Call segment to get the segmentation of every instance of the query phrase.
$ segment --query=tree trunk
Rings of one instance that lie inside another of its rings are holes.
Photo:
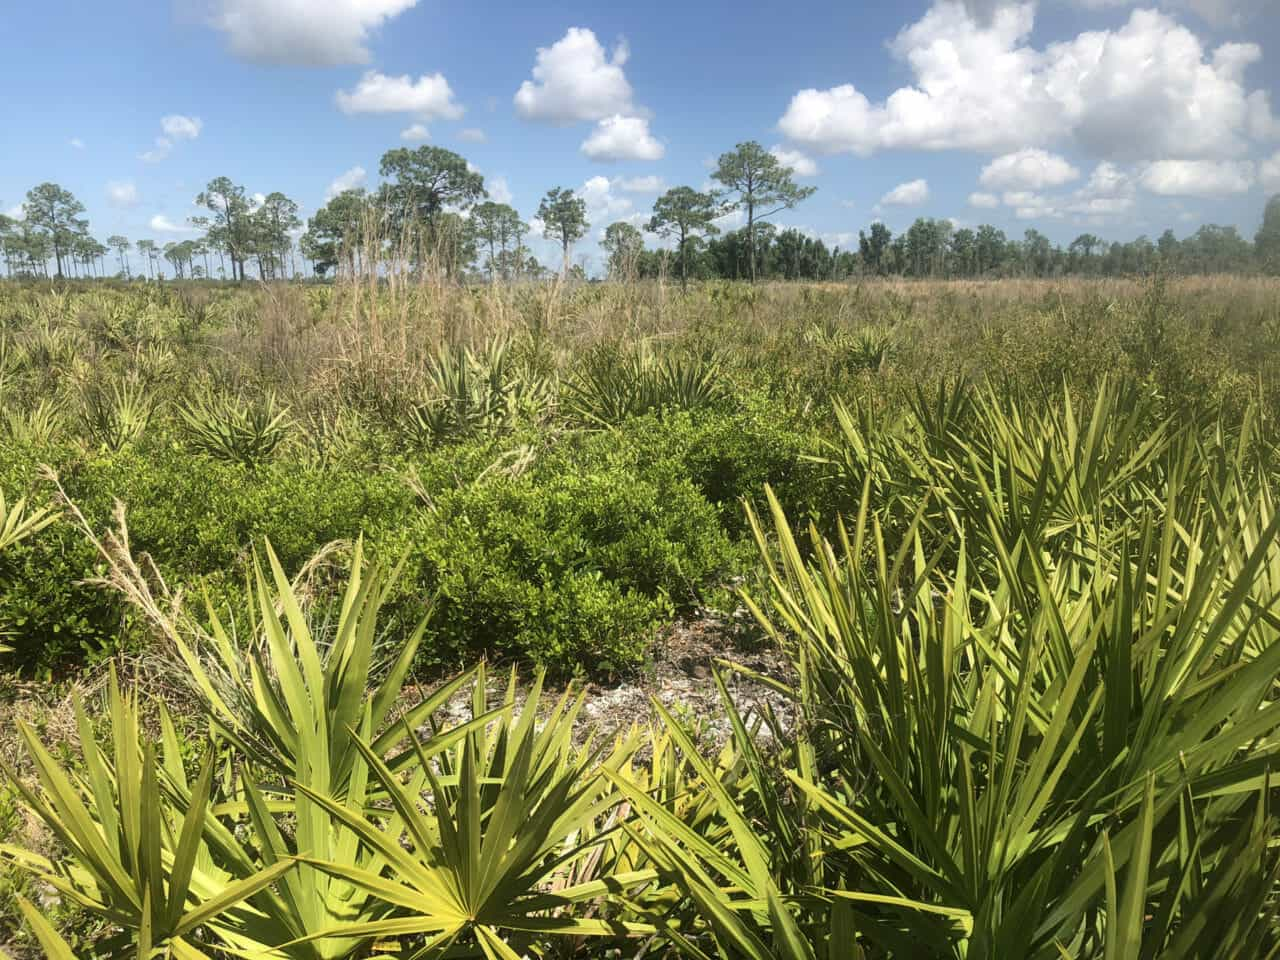
[[[682,226],[680,236],[681,275],[682,285],[682,292],[687,292],[687,235],[685,230]]]

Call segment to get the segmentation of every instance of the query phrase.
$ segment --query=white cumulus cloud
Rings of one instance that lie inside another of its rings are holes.
[[[665,182],[661,176],[655,175],[649,175],[629,178],[621,178],[616,181],[616,185],[622,192],[641,194],[654,194],[662,192],[666,187]]]
[[[969,195],[969,204],[976,208],[992,209],[1002,205],[1010,208],[1017,219],[1027,220],[1072,218],[1077,221],[1098,225],[1130,212],[1136,204],[1136,185],[1130,173],[1111,161],[1103,161],[1097,165],[1084,185],[1068,193],[1046,193],[1043,188],[1057,185],[1052,180],[1065,178],[1065,171],[1061,178],[1011,177],[1006,180],[1013,184],[1021,183],[1021,188],[1007,189],[998,195],[990,192],[977,192]],[[1038,178],[1040,189],[1034,185]]]
[[[1269,194],[1274,193],[1280,193],[1280,151],[1260,164],[1259,171],[1259,178],[1264,190]]]
[[[712,220],[713,224],[723,231],[728,231],[737,229],[745,225],[746,221],[746,211],[739,207],[728,211]]]
[[[926,179],[917,179],[897,185],[880,199],[880,204],[887,205],[913,206],[925,203],[929,196],[929,188]]]
[[[489,179],[487,182],[487,188],[490,199],[497,203],[504,204],[511,204],[513,196],[508,183],[505,177],[498,176]]]
[[[634,113],[631,88],[623,68],[629,57],[628,46],[621,41],[609,55],[590,29],[571,27],[565,36],[547,48],[538,48],[531,79],[523,82],[513,98],[517,111],[523,118],[565,125],[583,121],[597,121],[613,115]]]
[[[413,7],[418,0],[214,0],[208,23],[225,34],[232,54],[250,62],[319,66],[365,63],[371,58],[367,45],[372,32],[388,20]]]
[[[429,130],[423,123],[415,123],[401,131],[400,138],[405,141],[414,142],[420,142],[429,139]]]
[[[1039,148],[1026,148],[995,158],[982,169],[979,180],[981,185],[992,190],[1023,189],[1041,189],[1065,184],[1078,179],[1081,173],[1064,158]]]
[[[367,179],[367,172],[362,166],[356,165],[342,173],[332,181],[326,191],[326,202],[344,191],[365,186]]]
[[[367,71],[352,91],[337,91],[335,102],[341,111],[348,114],[363,113],[405,113],[414,114],[426,120],[441,118],[456,119],[463,115],[464,109],[453,100],[454,94],[445,77],[440,73],[420,76],[416,81],[409,75],[389,76],[376,71]]]
[[[166,159],[172,151],[176,141],[198,139],[204,124],[200,118],[174,114],[162,117],[160,123],[162,135],[155,138],[152,148],[139,154],[139,159],[149,163],[157,163]]]
[[[190,117],[175,114],[162,117],[161,126],[164,136],[172,141],[185,140],[193,140],[199,137],[203,127],[203,121],[198,117]]]
[[[1268,0],[1159,0],[1158,5],[1169,8],[1190,11],[1214,26],[1239,26],[1263,11]],[[1140,2],[1144,5],[1154,5],[1157,0],[1074,0],[1075,4],[1086,9],[1101,9],[1130,6]]]
[[[613,183],[606,177],[597,175],[586,180],[578,192],[586,204],[588,221],[594,226],[604,226],[632,212],[633,206],[632,202],[628,197],[619,196],[613,192]]]
[[[776,158],[781,165],[790,169],[798,177],[815,177],[819,172],[818,166],[812,158],[800,151],[785,148],[780,145],[774,145],[769,152]]]
[[[886,148],[961,149],[994,153],[1067,142],[1102,159],[1221,159],[1239,156],[1248,150],[1248,138],[1275,121],[1263,96],[1248,90],[1243,74],[1262,54],[1252,43],[1227,43],[1208,51],[1193,32],[1163,12],[1147,9],[1134,10],[1125,24],[1117,29],[1095,30],[1038,49],[1029,43],[1037,9],[1032,1],[1000,5],[984,21],[956,0],[937,0],[925,16],[902,31],[890,44],[891,53],[909,68],[915,80],[877,103],[851,84],[797,92],[778,125],[793,143],[824,152],[852,152],[864,156]]]
[[[1161,160],[1149,164],[1141,174],[1140,181],[1143,188],[1157,195],[1187,197],[1219,197],[1247,192],[1255,182],[1254,164],[1249,161],[1207,161]]]
[[[1075,191],[1064,203],[1065,212],[1087,217],[1093,221],[1126,213],[1132,209],[1136,202],[1136,188],[1131,176],[1112,162],[1104,161],[1096,167],[1085,186]]]
[[[475,128],[464,128],[458,132],[458,138],[464,142],[473,143],[483,143],[487,141],[487,136],[483,129]]]
[[[139,159],[149,163],[157,163],[167,158],[171,152],[173,144],[168,138],[162,137],[158,137],[154,142],[153,148],[144,152],[139,155]]]
[[[661,159],[665,153],[665,147],[650,133],[647,120],[641,117],[616,114],[600,120],[591,134],[581,145],[581,152],[593,160],[610,162],[625,160],[645,160],[649,161]]]
[[[161,233],[179,234],[195,232],[191,226],[176,224],[163,214],[156,214],[150,218],[149,225],[151,230]]]
[[[1062,217],[1061,212],[1053,199],[1034,191],[1006,191],[1001,198],[1003,203],[1007,206],[1013,208],[1015,218],[1022,220],[1035,220]]]
[[[1261,89],[1251,93],[1248,98],[1248,132],[1253,139],[1264,142],[1280,139],[1280,120],[1272,110],[1269,93]]]
[[[140,201],[140,196],[136,185],[129,181],[110,181],[106,189],[108,201],[113,207],[128,208],[136,206]]]

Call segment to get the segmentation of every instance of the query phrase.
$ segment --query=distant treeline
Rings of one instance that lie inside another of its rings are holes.
[[[586,201],[569,188],[551,188],[528,221],[511,205],[491,199],[482,175],[461,156],[438,146],[388,150],[379,163],[382,182],[376,190],[350,189],[335,195],[304,224],[297,203],[280,192],[256,193],[224,176],[213,179],[194,200],[202,212],[177,229],[202,235],[165,244],[113,234],[102,243],[91,234],[83,203],[61,185],[46,182],[30,190],[18,217],[0,216],[0,263],[9,277],[165,277],[165,264],[175,278],[244,280],[251,269],[262,280],[352,274],[394,263],[427,264],[457,281],[530,279],[549,274],[525,241],[531,233],[560,247],[562,275],[586,278],[589,271],[573,252],[592,226]],[[1252,242],[1231,226],[1207,225],[1181,240],[1169,229],[1158,238],[1109,243],[1084,232],[1063,248],[1034,228],[1015,240],[994,226],[957,227],[951,220],[920,218],[898,236],[880,221],[859,232],[856,244],[831,247],[806,231],[779,227],[767,218],[795,208],[817,190],[794,183],[793,170],[752,140],[720,156],[707,191],[678,185],[657,196],[647,222],[640,216],[608,224],[600,235],[607,275],[614,278],[841,280],[864,276],[957,277],[1128,275],[1163,269],[1185,273],[1280,273],[1280,195],[1268,202],[1262,227]],[[741,228],[721,232],[729,216],[737,217]],[[664,238],[671,247],[649,247],[651,238]],[[116,271],[105,259],[114,251]]]
[[[1144,235],[1127,243],[1108,242],[1085,232],[1064,247],[1053,243],[1037,229],[1027,229],[1020,240],[991,225],[957,228],[948,220],[919,218],[903,233],[895,235],[880,222],[859,233],[857,244],[842,249],[794,229],[777,230],[771,223],[756,224],[756,245],[760,276],[777,280],[838,280],[861,276],[892,276],[936,278],[1102,276],[1144,274],[1160,269],[1186,274],[1231,273],[1280,273],[1280,195],[1269,202],[1263,226],[1252,242],[1232,226],[1204,225],[1181,240],[1169,229],[1154,240]],[[690,277],[736,279],[749,277],[746,230],[741,229],[689,243]],[[634,273],[641,278],[673,273],[674,253],[647,248],[635,258]],[[620,261],[612,266],[625,269]]]

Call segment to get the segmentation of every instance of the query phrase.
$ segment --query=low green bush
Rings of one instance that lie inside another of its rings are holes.
[[[13,649],[5,657],[25,673],[45,673],[61,663],[92,661],[103,649],[116,649],[125,621],[124,609],[115,599],[82,582],[97,575],[94,549],[65,522],[56,521],[0,553],[0,643]],[[41,464],[64,462],[74,455],[73,448],[52,444],[30,444],[12,440],[0,446],[0,487],[10,499],[26,498],[35,507],[49,506],[52,490],[38,478]]]
[[[68,493],[97,530],[111,525],[115,500],[126,503],[131,545],[136,554],[147,554],[167,577],[184,583],[202,579],[216,600],[239,581],[242,565],[255,545],[269,538],[283,562],[296,569],[328,542],[353,538],[365,530],[391,528],[411,510],[413,496],[396,473],[337,467],[320,469],[282,461],[256,469],[187,453],[182,448],[161,442],[82,459],[69,449],[6,449],[0,479],[6,489],[47,501],[51,489],[37,478],[38,463],[47,461],[57,468]],[[13,662],[25,671],[43,671],[98,658],[139,641],[114,593],[87,582],[101,573],[95,549],[70,522],[62,520],[10,550],[0,560],[0,632],[10,634]]]
[[[637,457],[673,461],[698,491],[714,505],[724,530],[736,537],[747,533],[744,499],[761,508],[766,483],[794,515],[806,517],[823,496],[822,471],[805,458],[817,449],[815,430],[809,419],[762,391],[749,391],[737,397],[731,407],[725,410],[674,413],[664,418],[646,417],[629,422],[626,429],[615,433],[615,442],[633,449]]]
[[[372,551],[388,559],[407,558],[407,570],[389,610],[391,636],[412,628],[434,596],[437,604],[421,659],[425,667],[456,663],[482,652],[500,658],[528,658],[564,673],[621,671],[642,661],[654,632],[678,611],[729,602],[724,586],[744,568],[745,544],[741,499],[770,483],[783,490],[803,491],[797,457],[806,439],[760,408],[639,417],[612,431],[570,432],[555,438],[520,432],[501,438],[480,436],[384,465],[280,459],[254,467],[201,456],[159,434],[116,451],[86,454],[73,448],[7,452],[0,479],[18,495],[42,490],[37,464],[48,460],[57,468],[67,491],[96,530],[110,526],[115,500],[126,503],[131,547],[150,557],[170,582],[202,584],[216,603],[233,594],[252,550],[268,538],[287,569],[298,569],[325,544],[364,535]],[[14,632],[15,662],[25,671],[47,671],[89,660],[144,641],[111,591],[85,582],[100,574],[94,547],[65,519],[14,550],[0,563],[0,627]]]
[[[116,597],[83,581],[98,574],[95,549],[67,524],[58,523],[0,555],[0,634],[13,653],[3,655],[24,672],[45,674],[60,666],[73,663],[89,663],[130,643],[131,637],[125,609]]]
[[[385,550],[404,549],[410,563],[406,582],[437,602],[422,656],[451,663],[479,651],[503,657],[526,656],[563,672],[605,672],[635,665],[645,656],[647,639],[676,610],[694,606],[736,569],[743,554],[720,525],[717,510],[681,471],[678,459],[649,459],[645,445],[628,443],[611,434],[575,436],[546,453],[522,474],[493,472],[461,485],[426,490],[432,505],[418,512],[410,526],[377,539]]]
[[[190,579],[235,569],[256,543],[268,538],[284,564],[297,568],[329,541],[353,538],[365,530],[380,527],[409,510],[413,496],[396,473],[338,464],[319,467],[284,460],[250,468],[243,465],[189,454],[182,447],[168,445],[154,448],[138,448],[88,462],[64,479],[68,492],[94,523],[106,525],[115,499],[125,502],[134,550],[149,553],[163,569]]]

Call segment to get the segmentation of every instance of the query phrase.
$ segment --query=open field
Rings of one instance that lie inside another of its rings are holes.
[[[395,274],[319,283],[0,283],[0,659],[0,949],[23,956],[334,957],[369,956],[839,958],[1263,957],[1280,948],[1275,767],[1280,746],[1280,519],[1275,510],[1280,404],[1280,279],[1253,277],[812,283],[456,283]]]

